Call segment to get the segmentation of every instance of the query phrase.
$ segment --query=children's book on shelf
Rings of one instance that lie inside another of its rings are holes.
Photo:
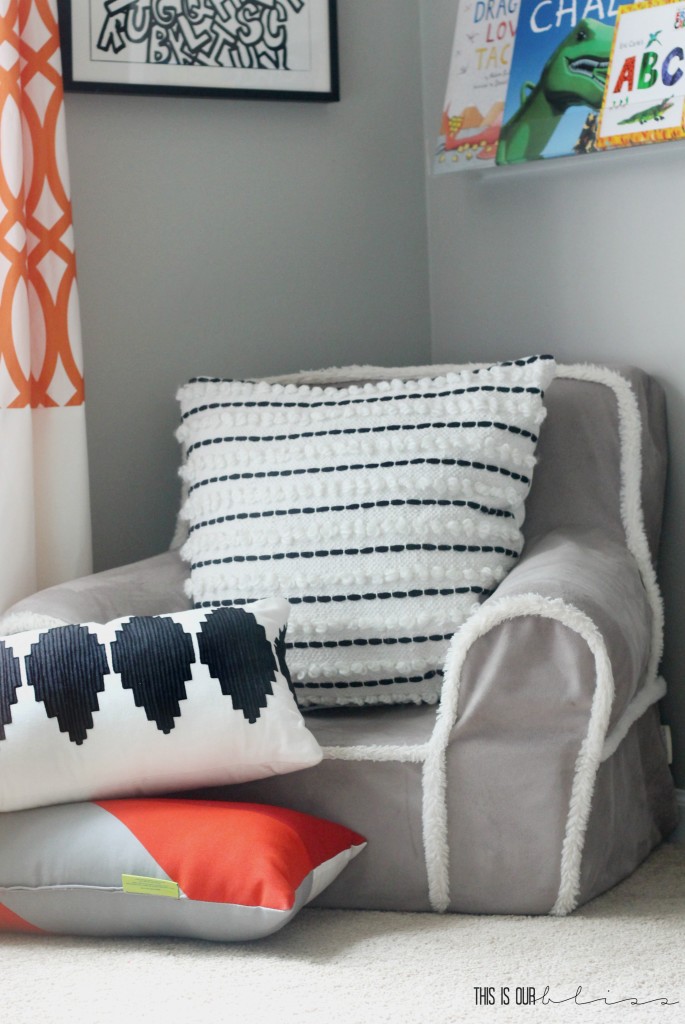
[[[685,0],[675,3],[662,0],[647,1],[620,7],[618,12],[604,100],[600,113],[597,143],[599,148],[612,148],[639,145],[685,137]]]
[[[501,127],[513,48],[519,13],[519,0],[461,0],[457,15],[439,139],[434,161],[434,173],[462,170],[468,168],[493,166]]]
[[[590,153],[597,149],[598,124],[608,73],[619,0],[521,0],[520,10],[496,159],[498,166],[561,156]]]

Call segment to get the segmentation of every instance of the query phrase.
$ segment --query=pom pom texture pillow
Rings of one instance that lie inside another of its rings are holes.
[[[19,633],[0,639],[0,810],[4,811],[106,796],[134,796],[244,781],[311,766],[321,760],[321,748],[305,724],[294,698],[282,649],[289,608],[284,600],[275,597],[241,608],[118,619],[104,625],[89,623]]]
[[[189,592],[197,607],[238,606],[268,594],[281,595],[291,603],[287,658],[300,704],[316,704],[435,701],[439,695],[445,654],[452,634],[513,566],[521,550],[524,503],[531,484],[539,428],[545,416],[544,392],[556,369],[552,357],[536,356],[492,366],[462,369],[439,377],[328,387],[198,378],[179,390],[182,420],[178,435],[186,454],[181,474],[187,491],[181,514],[190,529],[181,553],[190,564]]]
[[[0,830],[0,930],[97,935],[162,935],[224,940],[260,938],[279,929],[331,882],[366,844],[360,835],[342,826],[295,811],[264,805],[195,800],[150,798],[78,803],[9,813],[3,817]]]

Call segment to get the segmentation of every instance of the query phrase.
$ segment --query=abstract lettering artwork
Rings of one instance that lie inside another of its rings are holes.
[[[289,65],[289,45],[293,30],[293,21],[305,8],[304,0],[288,0],[284,3],[259,4],[249,0],[238,0],[230,5],[197,3],[193,5],[177,4],[152,4],[147,0],[104,0],[97,12],[95,58],[115,56],[127,48],[131,59],[142,63],[208,66],[209,62],[223,67],[288,69]]]
[[[335,0],[59,0],[65,68],[65,88],[76,90],[140,92],[279,98],[334,100],[338,98],[335,16]]]

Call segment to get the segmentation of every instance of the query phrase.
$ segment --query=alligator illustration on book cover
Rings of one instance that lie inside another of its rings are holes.
[[[649,107],[645,110],[638,112],[627,118],[619,121],[619,125],[630,124],[638,124],[643,125],[651,121],[663,121],[665,113],[674,106],[674,97],[669,97],[656,104]]]

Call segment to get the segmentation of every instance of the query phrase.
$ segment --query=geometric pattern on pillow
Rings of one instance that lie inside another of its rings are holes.
[[[539,429],[545,415],[544,392],[556,369],[551,356],[535,356],[485,367],[468,367],[433,378],[383,380],[339,387],[196,378],[179,390],[182,421],[177,435],[184,448],[183,478],[186,494],[180,516],[188,523],[188,537],[180,552],[190,565],[188,592],[197,607],[241,606],[268,593],[284,597],[291,605],[287,647],[291,675],[301,705],[436,701],[439,695],[445,656],[452,634],[494,589],[520,556],[525,500],[530,488]]]
[[[0,640],[0,811],[108,796],[140,795],[249,780],[311,766],[321,760],[321,748],[305,724],[295,701],[284,655],[284,640],[289,608],[280,597],[242,607],[118,619],[104,625],[93,623],[63,626],[14,634]]]
[[[219,940],[255,939],[278,930],[330,883],[363,848],[366,840],[346,827],[291,810],[263,805],[198,800],[150,798],[79,803],[7,813],[0,829],[0,930],[100,935],[167,935]]]

